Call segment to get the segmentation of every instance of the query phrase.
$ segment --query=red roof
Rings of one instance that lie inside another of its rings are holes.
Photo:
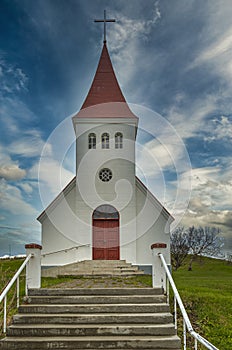
[[[106,43],[104,43],[102,51],[96,72],[91,86],[87,96],[82,106],[80,112],[76,116],[82,118],[91,117],[115,117],[136,118],[129,108],[123,95],[114,72],[114,71],[108,51]],[[98,106],[102,104],[102,107]]]

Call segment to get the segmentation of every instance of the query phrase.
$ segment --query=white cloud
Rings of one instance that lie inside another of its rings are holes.
[[[11,180],[13,181],[20,180],[26,176],[26,171],[19,166],[17,161],[13,161],[8,153],[8,147],[3,147],[0,143],[0,178],[2,178],[6,180]]]
[[[156,139],[146,143],[145,145],[138,147],[137,154],[137,167],[142,170],[146,177],[153,177],[167,170],[176,172],[182,169],[181,165],[179,168],[180,163],[183,159],[184,155],[184,151],[182,145],[176,143],[174,144],[170,143],[170,138],[163,144]]]
[[[37,211],[30,204],[25,201],[21,193],[21,192],[16,186],[10,185],[4,180],[0,180],[0,208],[6,211],[8,211],[12,214],[17,215],[36,215]]]
[[[53,194],[58,194],[67,184],[73,177],[74,175],[73,173],[65,169],[59,162],[55,160],[50,158],[46,158],[40,163],[39,174],[39,181],[45,182]]]
[[[14,140],[19,138],[25,134],[25,130],[27,129],[31,122],[33,122],[37,119],[35,115],[28,107],[28,106],[15,95],[10,97],[3,97],[0,92],[0,122],[2,127],[1,129],[8,138],[10,140]]]
[[[193,68],[202,64],[205,63],[212,65],[212,64],[216,66],[219,72],[226,76],[227,74],[232,75],[232,66],[231,62],[232,46],[232,27],[230,29],[218,37],[216,39],[211,45],[202,50],[202,51],[195,60],[191,63],[189,68]]]
[[[232,52],[232,35],[231,12],[231,0],[224,0],[223,2],[219,1],[210,1],[206,3],[207,18],[205,18],[204,29],[201,34],[201,42],[200,40],[201,47],[197,53],[195,58],[191,64],[190,62],[189,69],[204,66],[204,69],[209,69],[212,74],[217,74],[219,79],[222,78],[231,88],[232,68],[231,56]]]
[[[18,165],[14,164],[5,164],[7,165],[0,166],[0,178],[2,178],[8,180],[14,180],[12,181],[20,180],[25,177],[26,173],[26,171],[22,169],[20,169]]]
[[[16,155],[21,155],[25,157],[32,157],[39,156],[44,146],[44,141],[40,138],[32,136],[24,136],[18,140],[11,143],[8,148],[10,153]]]
[[[19,186],[25,193],[30,194],[33,192],[33,187],[29,184],[31,183],[27,183],[23,182],[24,183],[20,183]]]
[[[150,19],[143,19],[139,18],[133,19],[126,17],[123,11],[117,12],[116,11],[112,12],[113,17],[118,19],[111,30],[109,27],[108,34],[110,45],[111,57],[119,79],[121,86],[131,83],[136,71],[149,70],[150,65],[154,64],[149,57],[145,57],[143,51],[141,48],[141,42],[149,40],[149,36],[154,29],[161,17],[159,6],[159,1],[155,1],[150,13]]]
[[[74,174],[66,169],[64,167],[62,163],[52,157],[42,157],[39,163],[37,163],[29,170],[28,174],[29,178],[38,180],[38,182],[40,197],[44,207],[45,207],[53,200],[56,195],[58,195],[71,180],[74,176]]]
[[[23,71],[22,69],[7,62],[6,60],[0,59],[0,71],[1,81],[0,94],[2,90],[11,94],[17,91],[27,90],[28,77],[27,76]]]
[[[231,169],[230,164],[227,169],[219,167],[209,167],[192,169],[191,173],[191,182],[192,188],[191,197],[187,212],[186,212],[182,221],[186,225],[212,225],[218,223],[223,226],[223,230],[228,233],[228,228],[224,219],[225,213],[231,213],[232,208],[231,205],[232,192]],[[190,174],[186,173],[181,176],[180,185],[184,190],[190,183],[185,180]]]
[[[211,60],[216,59],[217,59],[222,55],[228,52],[228,50],[231,54],[232,46],[232,30],[230,29],[225,33],[224,32],[223,36],[219,37],[216,42],[215,42],[200,53],[200,54],[195,61],[195,64],[198,64],[202,62]]]
[[[184,138],[188,138],[196,136],[203,132],[209,132],[209,124],[207,118],[213,112],[217,109],[217,105],[219,96],[210,94],[212,95],[203,96],[199,99],[193,101],[184,108],[182,104],[180,107],[176,99],[176,103],[168,110],[166,114],[168,119],[176,130],[180,137]],[[182,102],[184,98],[182,95]]]
[[[204,137],[206,141],[211,141],[227,139],[230,141],[231,141],[232,137],[232,121],[230,121],[228,117],[224,116],[221,116],[221,117],[217,119],[213,119],[211,123],[211,136]]]

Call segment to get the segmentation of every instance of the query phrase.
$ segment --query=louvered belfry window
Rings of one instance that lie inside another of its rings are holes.
[[[92,133],[90,133],[88,137],[88,145],[89,149],[96,149],[96,134]]]
[[[107,133],[103,133],[101,137],[102,145],[102,149],[109,149],[109,134]]]
[[[123,147],[123,134],[119,132],[115,134],[115,148],[118,149],[122,149]]]

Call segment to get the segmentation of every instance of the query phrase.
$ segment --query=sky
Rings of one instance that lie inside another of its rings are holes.
[[[110,18],[116,18],[116,23],[107,24],[107,44],[114,68],[123,93],[131,108],[140,118],[137,152],[137,173],[146,183],[154,194],[177,219],[175,225],[215,226],[219,228],[225,240],[225,251],[232,250],[232,98],[232,24],[231,20],[232,4],[230,0],[213,0],[209,1],[193,0],[117,0],[0,0],[0,220],[0,255],[24,253],[24,244],[31,242],[39,243],[41,239],[40,226],[36,218],[49,203],[75,175],[74,133],[71,118],[81,107],[92,81],[102,48],[103,25],[93,21],[103,17],[104,8]],[[62,181],[57,182],[57,175],[62,172]],[[41,152],[47,154],[41,164]]]

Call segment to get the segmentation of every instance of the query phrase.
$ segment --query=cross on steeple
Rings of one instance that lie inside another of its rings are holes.
[[[104,10],[104,19],[102,20],[94,20],[94,22],[103,22],[104,24],[104,40],[103,42],[105,45],[106,41],[106,23],[109,22],[116,22],[115,19],[106,19],[106,10]]]

